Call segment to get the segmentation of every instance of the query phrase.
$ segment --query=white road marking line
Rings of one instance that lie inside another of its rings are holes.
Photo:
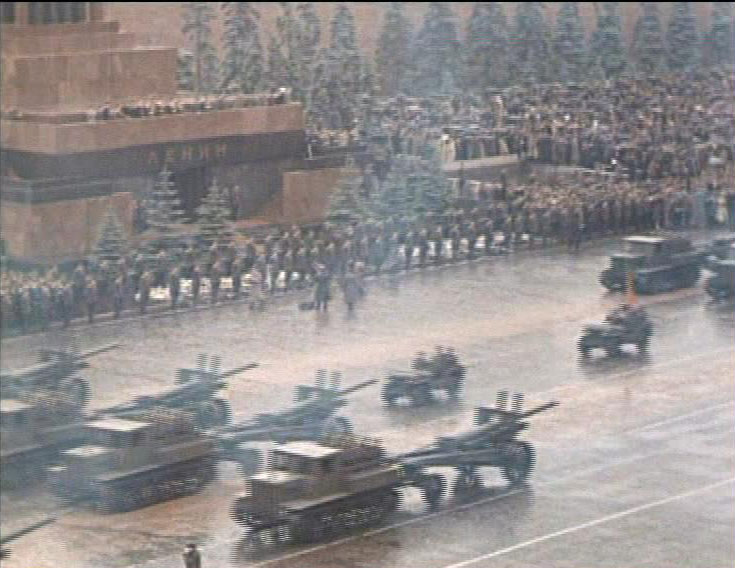
[[[543,542],[576,532],[644,511],[697,495],[735,482],[735,478],[723,480],[689,491],[651,502],[590,521],[581,524],[548,534],[499,550],[461,562],[445,566],[444,568],[462,568],[497,557]]]
[[[651,423],[624,431],[624,433],[640,432],[651,429],[685,420],[692,417],[711,412],[727,407],[735,405],[735,401],[731,401],[711,406],[692,412],[667,419]]]

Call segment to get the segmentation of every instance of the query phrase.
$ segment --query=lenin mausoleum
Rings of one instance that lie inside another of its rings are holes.
[[[136,199],[147,193],[164,166],[170,171],[184,209],[191,214],[214,178],[220,186],[237,188],[238,218],[265,216],[271,221],[294,222],[313,219],[323,210],[327,191],[340,175],[340,168],[327,168],[324,161],[307,159],[302,105],[260,96],[230,107],[137,118],[95,119],[94,111],[106,105],[121,105],[137,101],[169,101],[185,95],[177,92],[177,50],[172,47],[141,46],[133,35],[106,17],[106,3],[60,2],[2,2],[1,164],[2,234],[7,252],[16,258],[44,262],[80,258],[89,253],[95,243],[104,214],[112,208],[130,231]]]

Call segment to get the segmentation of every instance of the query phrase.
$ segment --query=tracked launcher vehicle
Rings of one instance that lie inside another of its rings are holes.
[[[93,421],[86,425],[86,444],[62,452],[59,464],[49,468],[49,483],[55,494],[69,502],[86,504],[102,512],[129,511],[178,497],[195,494],[215,478],[217,454],[216,442],[196,428],[196,419],[189,413],[179,410],[156,409],[132,419],[110,418]]]
[[[496,408],[479,408],[476,415],[477,429],[456,437],[439,439],[429,447],[389,458],[377,441],[346,436],[328,438],[321,442],[293,442],[279,446],[271,453],[270,469],[249,479],[244,493],[236,498],[230,511],[234,521],[248,529],[248,542],[254,543],[259,539],[279,544],[320,540],[344,531],[379,524],[400,506],[403,488],[418,487],[429,510],[437,510],[447,487],[444,477],[429,470],[434,467],[454,467],[467,486],[480,483],[478,472],[479,467],[498,467],[512,485],[523,483],[529,476],[535,463],[535,453],[530,443],[516,439],[519,433],[528,428],[527,418],[556,406],[558,402],[549,402],[526,412],[522,411],[523,396],[515,395],[512,410],[507,409],[508,392],[500,392]]]
[[[42,479],[45,475],[47,467],[57,459],[60,452],[77,444],[83,437],[84,417],[76,403],[68,397],[46,393],[25,396],[25,400],[0,399],[0,479],[3,489],[13,489],[27,486]]]
[[[388,376],[382,390],[381,396],[386,405],[392,406],[401,399],[407,399],[413,406],[429,404],[433,399],[435,391],[444,391],[449,398],[454,399],[458,397],[463,385],[466,372],[466,367],[460,363],[453,349],[437,346],[433,356],[429,358],[422,352],[417,353],[411,364],[413,374],[401,373]]]
[[[88,381],[78,375],[79,371],[89,367],[88,358],[117,348],[119,344],[109,344],[101,347],[80,352],[75,339],[67,349],[40,349],[38,355],[39,363],[24,369],[12,371],[4,371],[0,373],[0,381],[3,397],[22,400],[40,393],[56,395],[60,394],[72,401],[81,409],[89,402],[90,390]]]
[[[611,256],[611,265],[600,274],[600,283],[611,291],[626,291],[628,284],[629,274],[632,273],[635,292],[642,294],[656,294],[694,286],[699,279],[704,259],[703,253],[694,249],[690,241],[680,237],[652,236],[635,236],[624,239],[624,251]]]

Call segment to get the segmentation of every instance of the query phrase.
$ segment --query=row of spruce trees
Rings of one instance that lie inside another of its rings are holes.
[[[347,3],[337,3],[329,25],[327,41],[322,41],[322,28],[314,3],[281,2],[274,32],[268,36],[265,50],[261,42],[260,14],[252,2],[184,3],[183,30],[190,48],[180,62],[180,86],[201,93],[253,93],[280,86],[289,86],[295,99],[304,103],[309,117],[333,129],[351,124],[362,95],[377,92],[390,97],[398,93],[421,96],[500,87],[526,82],[573,82],[616,77],[628,72],[648,74],[665,71],[684,71],[704,65],[721,65],[733,62],[733,15],[731,2],[712,2],[711,26],[700,37],[692,2],[675,2],[668,22],[662,22],[659,2],[642,2],[630,46],[624,41],[619,2],[594,3],[597,16],[595,29],[587,39],[577,2],[562,2],[553,23],[543,2],[519,2],[511,18],[501,2],[476,2],[464,34],[449,2],[428,2],[420,28],[414,29],[402,2],[387,2],[374,58],[365,56],[359,47],[354,17]],[[213,30],[216,18],[222,18],[222,37],[216,40]]]

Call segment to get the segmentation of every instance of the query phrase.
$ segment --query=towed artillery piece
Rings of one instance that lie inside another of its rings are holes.
[[[73,446],[81,440],[84,417],[80,408],[67,398],[55,393],[43,392],[31,395],[27,393],[23,400],[9,399],[0,399],[0,478],[3,489],[13,489],[27,486],[42,479],[45,475],[47,466],[53,462],[62,450]]]
[[[458,490],[480,485],[479,467],[491,467],[500,468],[502,476],[512,485],[517,485],[525,482],[534,468],[536,461],[534,448],[530,443],[517,439],[519,434],[529,427],[528,418],[557,406],[557,401],[548,402],[527,411],[522,410],[524,398],[520,393],[514,393],[512,409],[508,409],[508,391],[499,391],[495,407],[477,407],[475,415],[476,428],[460,435],[451,437],[440,437],[429,447],[398,456],[408,477],[425,475],[425,467],[454,467],[459,475],[456,482]],[[437,507],[440,494],[432,496],[431,505]]]
[[[640,353],[645,353],[648,349],[653,332],[653,325],[645,310],[641,307],[624,304],[606,316],[605,321],[599,324],[593,324],[585,327],[581,336],[578,341],[578,349],[581,355],[586,358],[595,348],[605,350],[608,356],[620,356],[622,347],[627,344],[635,345]]]
[[[80,409],[86,405],[90,396],[90,388],[87,380],[78,375],[78,371],[89,367],[88,358],[117,348],[119,344],[110,344],[100,347],[80,352],[77,343],[73,342],[69,348],[60,350],[52,349],[39,349],[39,363],[27,368],[10,372],[1,372],[0,377],[3,397],[21,400],[38,393],[50,393],[55,395],[67,397]]]
[[[164,408],[185,410],[193,413],[200,429],[207,429],[225,426],[231,422],[231,410],[228,401],[217,396],[219,391],[227,387],[226,379],[237,374],[257,367],[258,363],[252,363],[225,371],[221,371],[221,358],[212,356],[208,367],[207,355],[199,354],[196,369],[181,368],[177,372],[176,384],[181,385],[159,395],[138,397],[131,402],[106,408],[96,414],[98,416],[129,418],[144,414],[155,408]]]
[[[57,520],[55,517],[49,517],[10,533],[11,534],[4,533],[0,538],[0,559],[8,559],[11,555],[11,551],[6,545],[17,540],[22,537],[34,531],[53,523]]]
[[[298,385],[295,390],[295,404],[291,407],[275,413],[265,413],[257,415],[253,418],[218,430],[216,434],[225,454],[230,458],[239,461],[245,472],[259,470],[261,459],[260,452],[255,449],[242,447],[249,442],[271,441],[281,443],[298,440],[316,440],[327,434],[333,433],[348,434],[352,432],[352,425],[346,417],[336,415],[338,410],[348,404],[346,397],[350,394],[376,383],[376,379],[368,380],[344,389],[340,388],[338,373],[332,374],[331,383],[327,383],[326,371],[320,370],[317,374],[316,385]]]
[[[413,374],[393,374],[387,377],[381,393],[385,405],[391,406],[401,399],[408,399],[412,405],[424,405],[430,403],[433,399],[435,391],[444,391],[448,397],[453,399],[457,397],[463,385],[466,372],[466,367],[460,363],[452,348],[444,348],[438,345],[433,356],[428,359],[424,352],[419,352],[411,363]]]
[[[735,243],[730,245],[728,256],[721,258],[712,259],[708,268],[715,274],[708,278],[705,284],[705,290],[714,300],[724,300],[735,296]]]
[[[249,479],[245,490],[232,504],[230,512],[234,520],[248,529],[248,539],[270,536],[275,543],[307,542],[321,539],[346,530],[379,524],[401,505],[401,489],[412,487],[418,488],[430,510],[438,509],[446,488],[445,478],[426,469],[437,466],[457,468],[467,483],[478,483],[477,469],[483,466],[500,467],[505,477],[513,484],[521,483],[527,479],[535,462],[534,449],[526,442],[517,440],[517,435],[529,426],[525,419],[559,404],[550,402],[526,412],[521,411],[522,397],[515,394],[513,410],[506,410],[507,392],[499,394],[497,408],[479,408],[477,412],[478,429],[453,438],[440,438],[433,446],[398,456],[387,457],[379,442],[365,438],[332,437],[319,442],[293,442],[279,446],[272,452],[269,470]]]
[[[137,415],[133,419],[105,418],[87,423],[85,427],[85,444],[61,452],[60,462],[48,469],[49,486],[56,495],[71,504],[85,504],[102,512],[114,512],[129,511],[174,498],[196,494],[216,477],[217,450],[216,441],[200,431],[191,413],[181,410],[157,408]]]
[[[600,283],[611,291],[625,291],[628,285],[629,273],[633,274],[633,284],[636,292],[642,294],[655,294],[694,286],[699,279],[704,259],[703,253],[694,249],[690,241],[680,237],[665,237],[633,236],[624,239],[624,252],[611,255],[611,264],[600,275]]]

